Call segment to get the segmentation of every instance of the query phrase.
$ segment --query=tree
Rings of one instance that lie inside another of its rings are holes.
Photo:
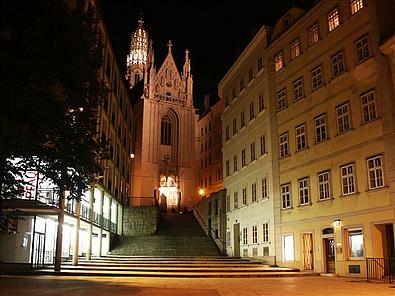
[[[0,11],[3,20],[0,33],[4,46],[0,51],[0,81],[1,97],[0,120],[0,201],[17,196],[20,192],[18,188],[24,184],[19,175],[27,169],[39,169],[44,178],[50,179],[57,186],[59,195],[66,190],[70,192],[69,198],[79,198],[84,190],[94,182],[96,175],[102,170],[100,160],[108,157],[107,143],[102,142],[97,132],[98,112],[101,101],[107,94],[106,85],[99,75],[103,57],[99,36],[97,13],[96,9],[90,6],[87,10],[82,6],[89,1],[28,0],[24,1],[1,1]],[[6,215],[1,215],[1,227],[6,227],[8,222]],[[10,161],[17,158],[18,162]]]

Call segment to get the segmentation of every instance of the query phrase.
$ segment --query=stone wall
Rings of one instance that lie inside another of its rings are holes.
[[[123,235],[128,236],[146,236],[154,234],[156,232],[160,213],[158,208],[153,206],[141,206],[139,207],[125,207],[123,211]]]

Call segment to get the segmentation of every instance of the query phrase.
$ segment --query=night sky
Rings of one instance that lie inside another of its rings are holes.
[[[310,6],[313,0],[299,0],[243,1],[239,2],[227,1],[175,1],[165,0],[161,1],[133,0],[100,0],[103,16],[122,71],[125,71],[126,57],[129,51],[131,33],[138,25],[137,21],[141,12],[143,13],[144,25],[153,41],[153,45],[155,53],[155,63],[158,70],[167,53],[167,43],[170,38],[173,44],[172,50],[175,61],[180,72],[184,63],[185,49],[188,48],[191,61],[191,69],[194,81],[194,97],[195,107],[201,108],[204,95],[209,93],[212,104],[217,100],[217,85],[252,38],[262,25],[274,26],[275,22],[293,6],[305,8]]]

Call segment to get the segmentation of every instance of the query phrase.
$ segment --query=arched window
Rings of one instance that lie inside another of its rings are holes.
[[[136,84],[140,81],[140,77],[139,73],[135,73],[134,77],[135,75],[134,79],[134,81],[135,79],[134,84]]]
[[[168,115],[166,115],[162,118],[161,125],[161,144],[164,145],[171,145],[171,121]]]

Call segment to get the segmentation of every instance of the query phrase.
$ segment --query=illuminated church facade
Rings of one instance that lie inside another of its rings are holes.
[[[193,81],[188,50],[185,50],[185,61],[180,74],[173,57],[171,40],[168,44],[168,54],[157,71],[154,61],[154,54],[152,43],[144,26],[144,22],[140,18],[138,28],[132,33],[130,53],[127,58],[127,70],[126,77],[132,92],[135,96],[135,130],[131,178],[132,184],[130,205],[149,205],[156,200],[162,208],[168,211],[179,211],[190,208],[195,203],[197,178],[197,170],[195,157],[197,116],[193,103]]]

